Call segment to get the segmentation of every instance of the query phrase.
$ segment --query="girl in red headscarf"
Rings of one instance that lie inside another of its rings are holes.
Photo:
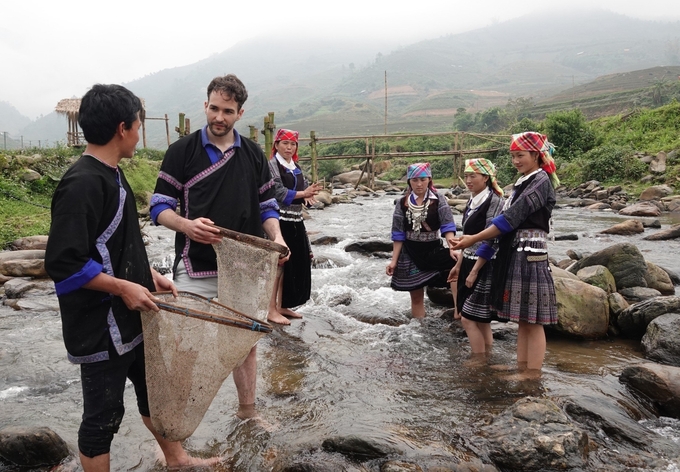
[[[297,153],[299,132],[280,128],[276,135],[269,164],[275,187],[275,196],[280,206],[280,217],[279,222],[282,235],[291,252],[290,259],[284,264],[282,272],[279,276],[269,307],[268,320],[275,323],[286,325],[290,324],[289,318],[302,318],[292,308],[302,305],[310,298],[311,288],[311,249],[302,217],[302,205],[310,205],[315,203],[314,197],[321,188],[317,183],[309,185],[297,163],[298,158]]]
[[[455,250],[467,248],[477,242],[501,236],[499,249],[494,267],[492,291],[493,306],[499,319],[519,323],[517,341],[517,362],[523,378],[539,376],[546,351],[545,325],[557,324],[556,294],[548,261],[547,238],[552,210],[556,202],[554,188],[559,185],[552,156],[554,149],[545,136],[534,131],[513,135],[510,151],[513,165],[521,174],[504,206],[502,214],[493,219],[489,227],[475,235],[463,235],[451,248]]]

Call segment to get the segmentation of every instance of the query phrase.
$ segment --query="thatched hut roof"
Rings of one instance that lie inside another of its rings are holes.
[[[64,114],[70,117],[77,118],[80,106],[81,100],[80,98],[73,98],[69,99],[63,99],[59,101],[55,108],[56,113]],[[142,110],[140,114],[142,120],[144,120],[145,114],[145,104],[144,99],[140,99],[142,106]]]

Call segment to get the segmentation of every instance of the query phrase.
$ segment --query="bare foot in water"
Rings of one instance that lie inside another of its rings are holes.
[[[303,316],[294,311],[289,309],[290,308],[280,308],[279,310],[280,314],[284,315],[284,316],[292,318],[299,319],[303,318]]]
[[[267,320],[273,323],[279,324],[282,325],[289,325],[291,324],[290,320],[277,311],[275,309],[274,311],[270,310],[268,313]]]
[[[179,471],[202,470],[213,470],[213,467],[222,462],[223,458],[219,457],[205,458],[198,458],[187,455],[181,461],[174,464],[168,464],[166,468],[170,471]]]
[[[540,369],[527,369],[516,373],[504,376],[502,378],[507,381],[524,381],[540,379],[542,372]]]

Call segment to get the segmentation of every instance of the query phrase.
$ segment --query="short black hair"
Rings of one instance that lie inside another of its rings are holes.
[[[232,99],[237,102],[239,111],[249,96],[244,85],[238,77],[233,74],[227,74],[229,75],[214,78],[210,83],[207,90],[208,101],[213,91],[226,95],[230,99]]]
[[[104,145],[111,141],[119,124],[123,122],[126,129],[130,129],[139,116],[142,106],[140,99],[129,90],[122,86],[114,84],[109,85],[101,84],[95,84],[83,97],[80,104],[78,122],[88,143],[99,145]]]

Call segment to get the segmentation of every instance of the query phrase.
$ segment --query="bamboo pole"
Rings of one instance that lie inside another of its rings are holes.
[[[318,168],[316,140],[316,135],[315,131],[310,131],[310,136],[311,158],[312,182],[318,182]]]
[[[269,112],[267,116],[265,116],[264,121],[264,126],[263,133],[265,137],[265,147],[266,153],[273,148],[273,137],[274,139],[273,130],[275,129],[274,116],[274,112]]]

